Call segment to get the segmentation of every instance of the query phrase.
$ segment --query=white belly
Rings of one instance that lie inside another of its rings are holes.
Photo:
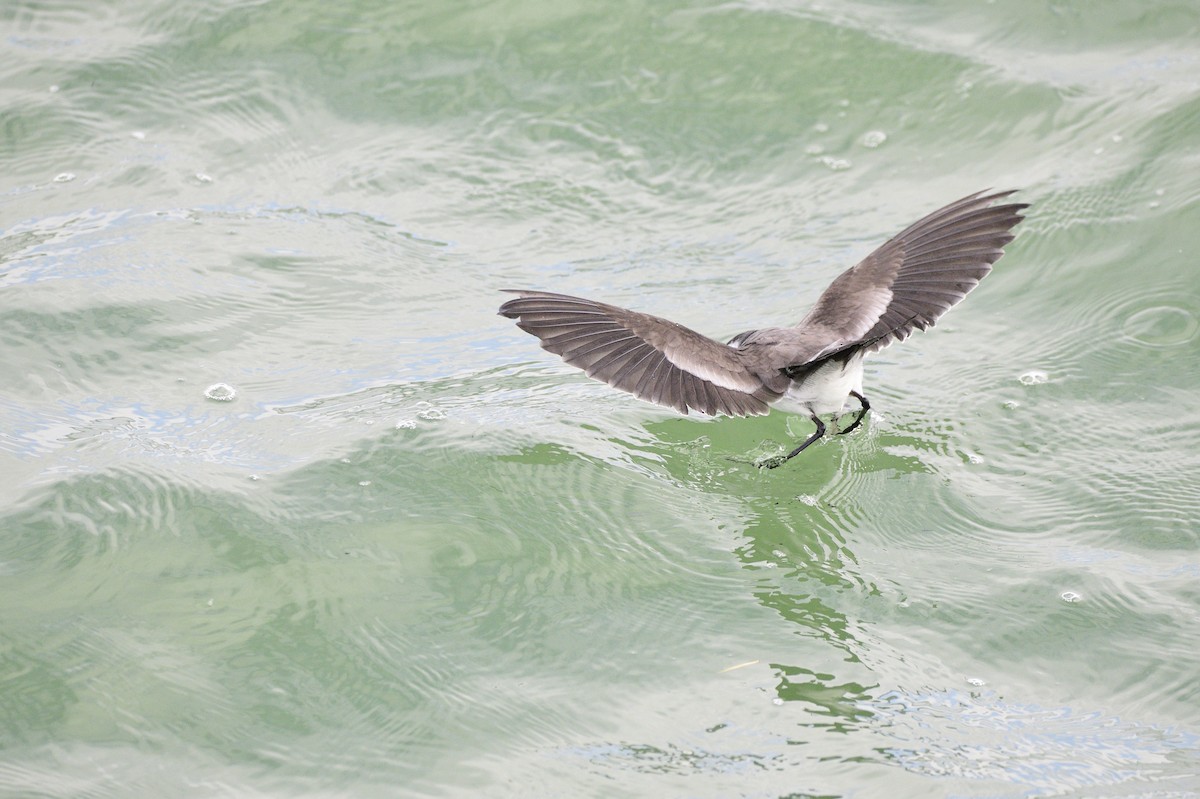
[[[789,412],[821,416],[838,413],[842,411],[852,390],[862,395],[863,357],[852,357],[849,362],[842,364],[829,362],[801,382],[793,381],[785,396],[776,403],[776,407]]]

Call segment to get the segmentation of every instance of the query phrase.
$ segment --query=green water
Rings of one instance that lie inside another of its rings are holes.
[[[677,3],[9,2],[0,15],[0,795],[50,797],[665,797],[1200,797],[1200,9],[1188,2]],[[991,277],[941,324],[868,362],[866,389],[875,408],[861,432],[823,441],[783,468],[761,472],[746,461],[792,447],[812,426],[786,415],[713,421],[675,415],[583,378],[495,313],[507,286],[580,294],[670,317],[714,337],[795,321],[839,271],[927,211],[985,187],[1019,187],[1029,215]],[[231,403],[204,397],[217,382],[235,387]]]

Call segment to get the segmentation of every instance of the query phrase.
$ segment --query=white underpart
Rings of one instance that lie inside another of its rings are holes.
[[[862,395],[863,359],[862,355],[851,357],[847,363],[828,362],[806,378],[803,382],[793,381],[786,394],[774,405],[784,411],[801,414],[822,416],[841,413],[852,390]]]

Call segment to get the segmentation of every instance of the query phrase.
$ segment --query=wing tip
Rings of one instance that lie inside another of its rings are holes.
[[[970,196],[970,198],[977,198],[981,201],[985,201],[991,207],[1002,208],[1011,212],[1018,222],[1025,217],[1021,216],[1021,212],[1031,207],[1031,203],[1022,202],[1012,203],[1008,203],[1002,206],[991,206],[994,202],[1011,196],[1023,190],[1014,188],[988,193],[992,189],[987,189]]]

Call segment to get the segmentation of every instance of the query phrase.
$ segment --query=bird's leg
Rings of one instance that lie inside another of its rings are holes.
[[[766,464],[767,468],[776,468],[797,455],[823,436],[826,431],[825,425],[818,416],[814,415],[811,417],[817,427],[815,432],[795,449],[780,460],[771,462]]]
[[[851,391],[850,394],[858,399],[861,404],[861,408],[853,422],[846,428],[837,434],[841,435],[848,433],[857,428],[861,423],[866,414],[870,409],[870,404],[866,397],[856,391]]]

